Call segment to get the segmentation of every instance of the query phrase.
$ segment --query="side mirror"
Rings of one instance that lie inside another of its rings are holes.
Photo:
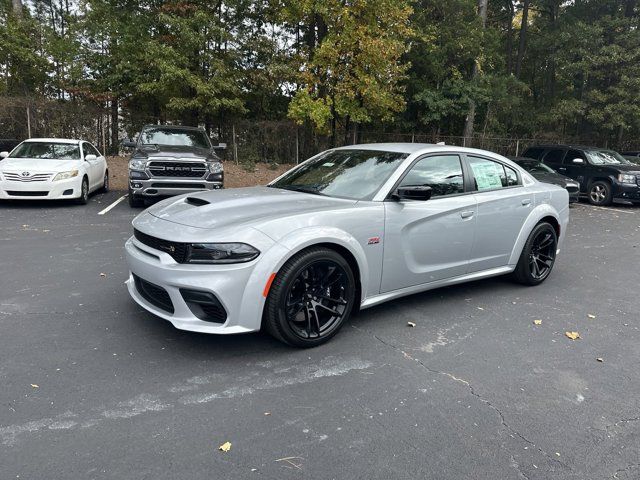
[[[85,156],[85,161],[95,161],[97,158],[97,156],[93,154],[90,154]]]
[[[8,157],[9,153],[10,152],[5,151],[1,151],[3,152],[0,152],[0,159],[4,159],[4,158]]]
[[[574,158],[572,161],[573,164],[583,164],[585,163],[583,159],[579,158]]]
[[[216,150],[226,150],[227,148],[227,144],[225,143],[220,143],[217,145],[213,146],[213,149]]]
[[[416,200],[425,201],[430,199],[432,195],[432,188],[428,186],[421,186],[418,185],[414,186],[399,187],[393,196],[393,198],[400,200],[406,199],[407,200]]]
[[[132,149],[136,147],[136,142],[135,142],[130,139],[126,139],[122,141],[121,144],[123,148],[130,148]]]

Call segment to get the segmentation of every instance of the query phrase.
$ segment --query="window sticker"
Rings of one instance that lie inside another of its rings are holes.
[[[503,187],[501,179],[502,169],[498,164],[491,162],[485,162],[479,163],[473,163],[473,170],[477,185],[478,190],[485,190],[499,188]]]

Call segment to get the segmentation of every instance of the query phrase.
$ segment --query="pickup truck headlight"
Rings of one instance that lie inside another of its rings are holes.
[[[187,257],[187,263],[208,264],[227,264],[248,262],[258,257],[261,252],[248,244],[240,243],[203,243],[199,244],[191,244],[189,250]]]
[[[223,166],[221,162],[207,162],[210,173],[221,173],[223,170]]]
[[[618,177],[618,181],[621,183],[626,183],[635,184],[636,182],[636,175],[632,174],[619,174]]]
[[[75,177],[79,174],[78,170],[71,170],[73,171],[62,172],[58,173],[53,179],[53,181],[56,181],[63,180]]]
[[[145,170],[147,161],[144,159],[131,159],[129,163],[129,168],[130,170],[143,171]]]

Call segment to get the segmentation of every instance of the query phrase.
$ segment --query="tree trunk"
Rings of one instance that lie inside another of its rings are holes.
[[[23,16],[23,8],[22,1],[20,0],[12,0],[12,10],[15,17],[21,19]]]
[[[515,74],[516,78],[519,78],[521,73],[522,64],[526,48],[526,41],[528,26],[528,19],[530,0],[524,0],[520,33],[518,51],[516,61],[516,67]]]
[[[109,151],[114,155],[117,155],[119,150],[119,119],[118,100],[117,96],[111,99],[111,143]],[[106,145],[102,150],[107,151]]]
[[[474,128],[476,107],[474,99],[469,99],[469,108],[467,116],[465,120],[464,132],[463,134],[467,141],[471,141],[474,132]],[[481,21],[483,29],[486,28],[488,0],[478,0],[478,11]],[[479,73],[479,60],[476,59],[473,66],[472,77],[472,82],[476,80]]]
[[[506,62],[507,74],[510,75],[513,70],[513,21],[515,14],[515,9],[514,5],[513,0],[507,0],[509,12],[507,19],[508,22],[507,27],[506,50]]]

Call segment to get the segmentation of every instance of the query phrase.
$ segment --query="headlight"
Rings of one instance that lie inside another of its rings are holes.
[[[632,174],[619,174],[618,177],[618,181],[621,183],[628,183],[635,184],[636,182],[636,176]]]
[[[223,170],[223,166],[221,162],[207,162],[210,173],[221,173]]]
[[[145,159],[131,159],[129,163],[129,169],[131,170],[144,171],[146,167],[147,160]]]
[[[204,244],[191,244],[187,258],[187,263],[214,264],[220,264],[241,263],[248,262],[256,258],[261,253],[256,249],[248,244],[240,243],[206,243]]]
[[[78,170],[74,170],[72,171],[62,172],[57,174],[53,179],[53,181],[63,180],[75,177],[79,174]]]

